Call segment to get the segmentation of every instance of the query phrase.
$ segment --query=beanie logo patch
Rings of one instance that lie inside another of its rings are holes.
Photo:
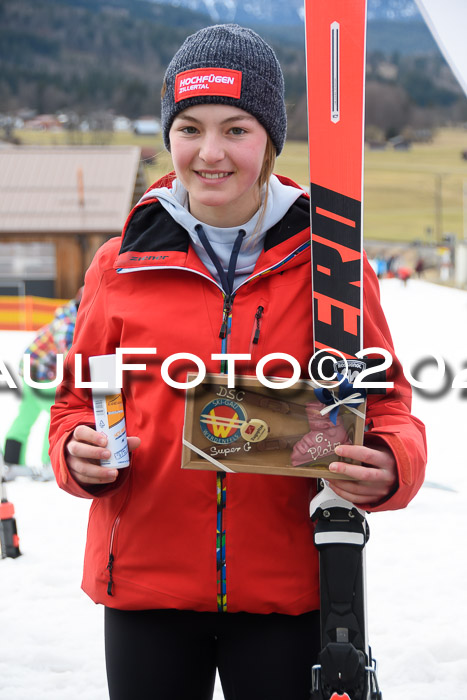
[[[242,71],[218,68],[202,68],[184,71],[178,74],[175,79],[175,101],[176,103],[188,98],[208,95],[215,96],[229,97],[239,99],[241,95]]]

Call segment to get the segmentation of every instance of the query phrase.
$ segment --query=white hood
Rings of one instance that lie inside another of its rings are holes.
[[[303,192],[298,188],[282,184],[274,174],[270,179],[268,200],[260,231],[254,231],[260,215],[260,210],[244,225],[237,227],[222,228],[214,227],[199,221],[188,212],[188,193],[181,183],[176,179],[172,182],[171,188],[164,187],[151,189],[142,198],[140,202],[150,199],[157,198],[163,207],[177,223],[187,230],[196,253],[216,280],[220,281],[216,270],[204,247],[201,243],[195,229],[196,225],[201,224],[211,245],[225,270],[227,270],[233,245],[240,229],[243,229],[246,233],[238,259],[235,277],[235,289],[252,273],[258,257],[262,249],[266,232],[283,218],[287,211]]]

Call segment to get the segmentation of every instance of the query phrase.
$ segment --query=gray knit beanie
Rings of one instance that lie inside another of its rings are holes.
[[[232,105],[244,110],[256,117],[269,134],[279,154],[284,146],[287,122],[284,98],[284,82],[281,68],[273,49],[254,31],[235,24],[223,24],[205,28],[188,37],[170,62],[165,75],[165,94],[162,100],[161,118],[165,147],[170,150],[169,132],[175,116],[186,108],[200,104],[210,103]]]

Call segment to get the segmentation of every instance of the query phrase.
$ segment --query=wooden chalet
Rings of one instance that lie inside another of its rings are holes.
[[[140,148],[129,146],[68,146],[49,147],[9,146],[0,149],[0,295],[34,296],[67,299],[71,298],[83,283],[84,275],[98,247],[110,237],[119,235],[130,210],[147,188],[140,156]]]

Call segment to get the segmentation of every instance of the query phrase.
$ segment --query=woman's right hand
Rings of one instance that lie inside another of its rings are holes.
[[[118,469],[100,466],[100,461],[110,458],[110,452],[106,447],[108,439],[105,435],[86,425],[79,425],[75,429],[66,446],[66,460],[68,468],[75,480],[82,484],[95,485],[112,483],[117,479]],[[137,437],[128,437],[128,444],[130,452],[137,448],[142,441]]]

